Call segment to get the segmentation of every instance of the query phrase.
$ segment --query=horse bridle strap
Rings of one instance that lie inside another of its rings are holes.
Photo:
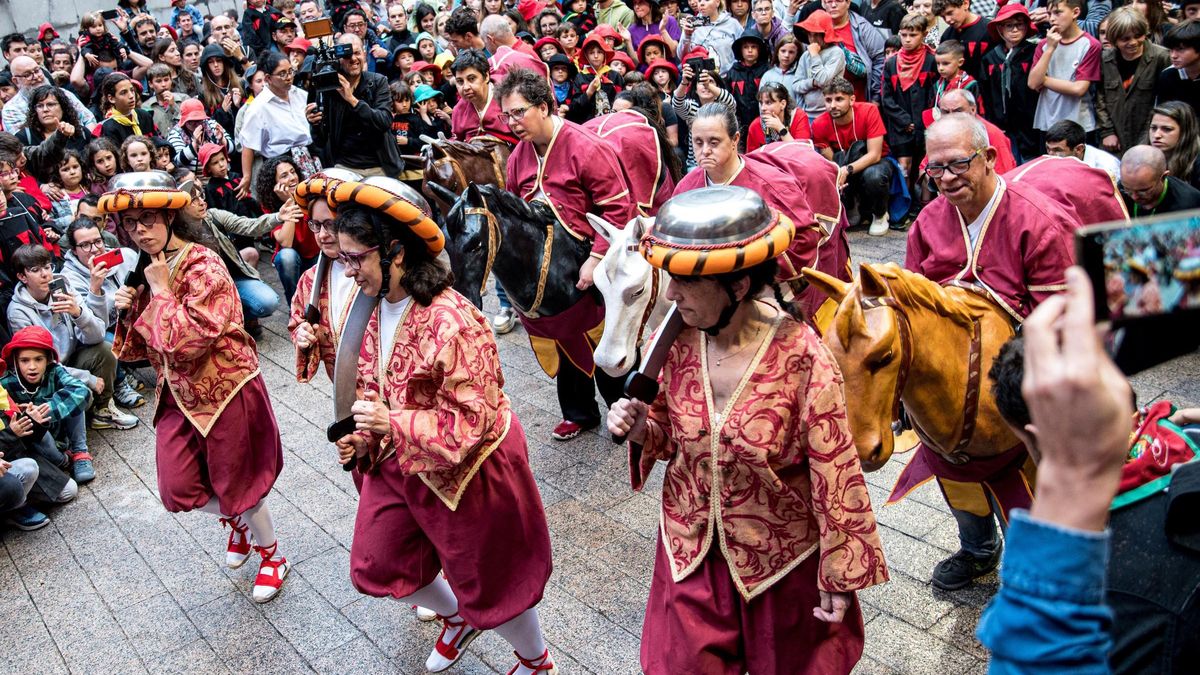
[[[650,300],[642,315],[639,324],[639,330],[635,344],[640,344],[650,317],[657,303],[659,287],[659,271],[654,269],[651,275],[651,295]]]
[[[481,295],[486,289],[486,285],[495,262],[495,258],[502,243],[502,235],[497,219],[488,207],[484,197],[484,207],[468,207],[464,209],[464,215],[476,215],[485,217],[489,234],[488,241],[488,253],[481,284]],[[537,311],[542,303],[548,279],[552,256],[554,229],[554,220],[546,224],[546,233],[542,259],[539,269],[538,284],[532,305],[527,309],[522,309],[513,302],[514,306],[524,315],[528,318],[537,318]]]
[[[982,380],[981,323],[977,318],[972,323],[972,334],[968,352],[968,373],[962,412],[962,420],[957,443],[948,451],[941,448],[910,418],[913,429],[924,444],[953,464],[963,464],[970,460],[964,451],[971,441],[976,427]],[[904,357],[901,363],[893,405],[893,419],[899,419],[902,394],[905,388],[913,356],[911,329],[908,318],[899,303],[891,297],[863,298],[861,305],[864,310],[884,306],[889,307],[896,313]]]

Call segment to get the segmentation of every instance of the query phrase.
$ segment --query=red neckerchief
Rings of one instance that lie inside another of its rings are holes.
[[[901,90],[906,91],[915,83],[925,62],[929,47],[922,42],[917,50],[911,52],[901,49],[897,54],[897,70]]]

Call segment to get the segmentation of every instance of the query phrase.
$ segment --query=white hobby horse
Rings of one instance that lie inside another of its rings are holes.
[[[658,327],[666,313],[670,303],[664,300],[668,278],[666,273],[650,265],[637,250],[642,236],[655,219],[640,216],[633,218],[623,230],[601,218],[589,213],[587,217],[598,235],[604,237],[609,244],[609,249],[595,271],[593,282],[604,298],[605,316],[603,335],[594,352],[594,362],[610,376],[621,377],[636,366],[641,339],[650,335]]]

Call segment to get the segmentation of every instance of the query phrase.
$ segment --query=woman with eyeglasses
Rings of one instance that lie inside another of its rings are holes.
[[[358,396],[352,407],[357,430],[336,441],[342,463],[354,462],[363,477],[350,561],[351,581],[360,592],[433,609],[444,626],[424,666],[432,673],[449,669],[483,630],[496,630],[515,650],[516,663],[509,672],[524,675],[556,672],[539,624],[537,609],[551,571],[550,539],[542,504],[528,461],[526,439],[506,394],[496,343],[486,317],[450,286],[454,276],[438,256],[445,244],[439,228],[417,206],[398,198],[406,190],[396,179],[375,177],[333,186],[323,197],[336,208],[340,258],[362,293],[380,300],[366,329],[357,380]]]
[[[278,594],[291,566],[281,554],[266,499],[282,468],[283,458],[279,430],[261,373],[254,341],[245,329],[237,288],[219,253],[211,247],[212,238],[199,221],[180,217],[193,200],[191,191],[177,187],[174,180],[162,172],[120,174],[98,204],[100,213],[111,213],[140,250],[145,264],[116,292],[114,306],[122,313],[116,325],[113,350],[120,361],[150,360],[158,375],[159,403],[154,417],[159,495],[168,512],[200,510],[217,516],[232,529],[227,543],[226,566],[238,569],[250,556],[252,548],[262,557],[251,595],[256,602],[268,602]]]
[[[316,263],[320,248],[309,225],[308,217],[302,213],[299,218],[282,220],[271,232],[275,245],[273,262],[284,290],[284,298],[287,303],[292,301],[300,275]],[[281,155],[266,162],[259,173],[256,191],[261,196],[259,201],[265,213],[275,213],[290,200],[296,187],[301,182],[300,169],[290,155]]]
[[[265,76],[266,85],[248,106],[236,139],[241,148],[241,166],[243,178],[238,198],[248,196],[264,161],[288,154],[297,166],[301,181],[320,171],[320,164],[309,152],[308,148],[313,142],[310,120],[318,118],[319,113],[311,117],[306,92],[294,85],[295,70],[286,55],[276,52],[269,52],[262,55],[257,67]],[[253,196],[260,200],[267,196],[261,193]]]
[[[24,127],[17,133],[17,137],[25,147],[24,152],[27,158],[27,170],[43,184],[53,179],[55,170],[64,157],[64,152],[69,149],[84,153],[88,144],[95,136],[80,122],[78,116],[66,95],[59,88],[52,85],[44,85],[35,89],[30,96],[29,110]]]

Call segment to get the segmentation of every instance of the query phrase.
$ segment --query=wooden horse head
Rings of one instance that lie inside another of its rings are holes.
[[[504,168],[509,149],[503,142],[492,142],[487,136],[465,142],[448,139],[435,139],[423,149],[426,182],[436,184],[449,190],[456,195],[461,195],[469,184],[505,186]],[[427,189],[428,195],[439,203],[443,211],[448,210],[454,202],[447,202],[436,192]]]

